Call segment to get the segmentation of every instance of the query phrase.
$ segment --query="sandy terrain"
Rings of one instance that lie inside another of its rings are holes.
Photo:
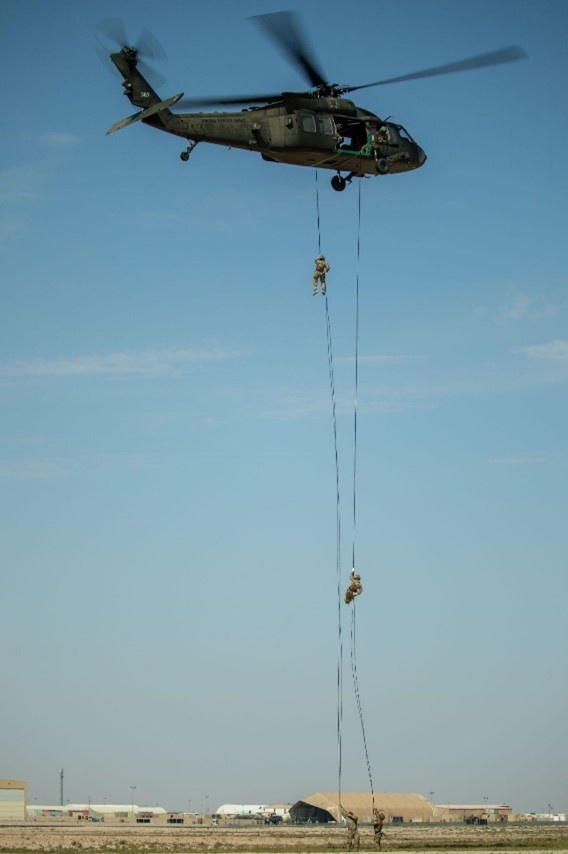
[[[304,854],[315,852],[347,851],[347,836],[344,829],[324,826],[299,826],[279,827],[261,826],[239,827],[107,825],[29,822],[21,825],[0,825],[0,852],[34,851],[39,852],[89,851],[136,852],[213,852],[217,854],[224,852],[269,852],[298,852]],[[562,849],[568,850],[568,825],[525,825],[476,827],[454,825],[386,827],[383,849],[386,853],[401,850],[451,852],[468,848],[493,854],[500,852],[549,852]],[[363,827],[361,831],[361,850],[375,851],[371,828]]]

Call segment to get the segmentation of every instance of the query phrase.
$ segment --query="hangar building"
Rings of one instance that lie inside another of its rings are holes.
[[[385,813],[386,822],[430,822],[434,812],[434,805],[420,794],[398,794],[381,792],[374,795],[374,805],[376,809]],[[290,817],[293,821],[321,823],[339,820],[339,792],[318,792],[295,803],[290,809]],[[355,793],[341,792],[341,805],[348,811],[352,811],[361,822],[372,822],[373,799],[370,793]]]
[[[20,821],[24,821],[26,816],[27,784],[22,781],[0,779],[0,821],[8,821],[13,820]]]

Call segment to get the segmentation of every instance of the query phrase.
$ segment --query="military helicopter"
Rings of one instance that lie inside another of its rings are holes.
[[[255,16],[251,19],[273,40],[309,83],[310,89],[300,92],[264,93],[253,95],[183,99],[183,92],[162,101],[144,75],[143,54],[156,59],[165,58],[165,53],[150,33],[144,31],[138,45],[129,46],[120,19],[109,19],[100,23],[98,30],[119,46],[120,51],[110,53],[110,59],[123,78],[124,93],[139,111],[113,125],[106,133],[112,133],[138,121],[188,140],[188,146],[179,156],[186,162],[199,141],[257,152],[267,161],[333,170],[332,187],[341,192],[354,177],[394,174],[416,169],[426,162],[426,154],[403,126],[363,109],[343,96],[357,90],[427,77],[453,73],[520,60],[528,56],[521,47],[512,46],[427,69],[356,86],[329,83],[308,46],[296,13],[289,10]],[[241,106],[241,111],[174,113],[170,108],[195,108],[205,106]]]

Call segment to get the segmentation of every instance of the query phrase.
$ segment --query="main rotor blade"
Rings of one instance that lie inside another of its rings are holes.
[[[510,46],[498,50],[473,56],[466,59],[416,72],[357,86],[341,88],[343,92],[350,92],[366,88],[410,80],[454,73],[520,60],[528,57],[524,49],[518,46]]]
[[[265,94],[242,96],[228,96],[226,97],[218,96],[191,98],[185,98],[179,101],[177,106],[183,108],[192,108],[204,106],[220,106],[257,105],[282,100],[282,94],[274,93],[269,94]]]
[[[315,59],[313,50],[309,48],[297,15],[290,10],[252,16],[251,18],[277,45],[286,56],[297,66],[301,73],[310,83],[312,87],[325,86],[327,82]]]

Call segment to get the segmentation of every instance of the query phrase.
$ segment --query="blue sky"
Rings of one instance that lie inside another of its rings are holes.
[[[263,162],[257,155],[202,144],[183,165],[180,140],[138,125],[106,138],[106,128],[133,110],[95,55],[93,32],[99,20],[120,15],[133,39],[147,26],[168,51],[162,96],[299,89],[305,83],[246,17],[283,8],[277,2],[40,2],[5,0],[0,7],[2,73],[9,95],[2,117],[0,184],[1,307],[0,374],[1,615],[3,711],[0,776],[28,780],[30,801],[58,802],[58,768],[65,767],[66,798],[127,803],[134,784],[137,802],[184,809],[230,802],[281,802],[337,787],[336,708],[337,618],[335,475],[324,300],[311,297],[311,274],[318,245],[315,171]],[[567,5],[561,0],[409,0],[401,5],[362,0],[349,12],[345,4],[307,0],[301,11],[321,64],[332,80],[356,85],[518,43],[530,54],[527,62],[357,92],[359,105],[404,124],[429,156],[423,170],[362,182],[356,555],[365,590],[357,605],[358,670],[375,790],[422,792],[441,802],[508,802],[515,810],[566,810],[567,413],[568,350],[566,282]],[[343,576],[351,569],[355,302],[358,183],[337,194],[324,171],[317,176],[333,341],[340,478]],[[343,790],[365,790],[369,782],[346,661]]]

